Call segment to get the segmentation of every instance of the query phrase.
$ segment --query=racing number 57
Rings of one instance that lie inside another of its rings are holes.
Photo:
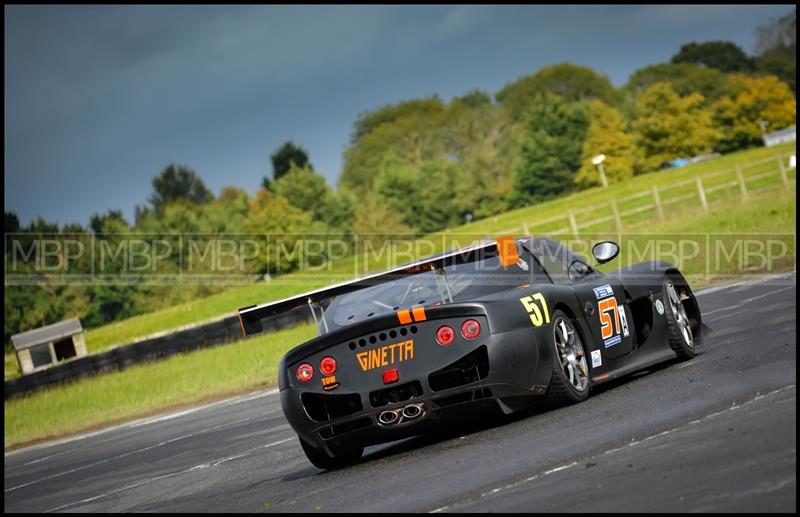
[[[520,301],[523,305],[528,313],[529,313],[532,324],[537,327],[545,323],[550,323],[550,316],[544,296],[540,293],[536,293],[532,295],[520,298]],[[538,305],[535,301],[539,301]],[[541,309],[539,308],[539,304],[541,305]]]

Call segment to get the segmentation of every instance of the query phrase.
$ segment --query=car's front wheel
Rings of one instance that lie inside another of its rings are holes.
[[[587,356],[582,340],[571,319],[561,309],[553,312],[553,331],[554,345],[553,372],[546,397],[549,405],[554,406],[561,406],[581,402],[588,397],[590,383]]]
[[[340,468],[354,464],[359,461],[363,453],[363,447],[352,447],[345,449],[335,451],[335,455],[331,457],[323,450],[315,448],[300,437],[298,437],[302,448],[307,457],[312,464],[321,469],[327,470]]]

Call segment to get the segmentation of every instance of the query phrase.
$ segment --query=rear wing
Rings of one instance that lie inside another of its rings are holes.
[[[460,249],[358,279],[333,285],[269,303],[245,307],[238,310],[238,316],[244,336],[263,332],[262,320],[276,315],[310,309],[312,317],[317,318],[313,305],[327,298],[348,293],[397,279],[401,277],[435,269],[440,269],[445,266],[471,262],[475,254],[497,251],[503,267],[519,262],[519,257],[514,237],[500,237],[495,241],[485,242],[478,245]]]

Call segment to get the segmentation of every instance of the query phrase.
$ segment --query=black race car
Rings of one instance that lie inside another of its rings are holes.
[[[283,410],[311,463],[322,469],[337,468],[360,460],[364,447],[421,434],[471,412],[476,406],[493,406],[508,414],[543,400],[554,406],[585,401],[592,386],[670,359],[692,359],[704,333],[699,306],[686,280],[674,265],[663,262],[645,262],[604,274],[551,238],[506,238],[437,256],[382,273],[268,304],[238,310],[244,334],[260,333],[269,319],[289,311],[310,310],[319,327],[319,336],[287,352],[279,367],[279,388]],[[605,240],[591,250],[598,264],[610,261],[619,253],[619,245]]]

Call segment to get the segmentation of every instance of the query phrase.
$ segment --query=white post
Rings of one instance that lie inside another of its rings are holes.
[[[695,177],[699,196],[701,204],[703,208],[706,213],[708,210],[708,205],[707,201],[701,178],[698,176]]]
[[[736,168],[737,179],[738,179],[740,191],[741,192],[743,201],[745,201],[748,199],[748,195],[745,180],[739,163],[737,163],[735,168]]]
[[[579,232],[574,214],[572,210],[569,210],[568,213],[569,220],[572,231],[576,238],[577,236],[578,238]]]
[[[615,197],[611,197],[610,203],[615,222],[617,232],[620,233],[623,231],[621,218],[619,212]]]
[[[659,190],[657,186],[652,187],[654,202],[659,220],[664,221],[665,217],[662,204],[660,198]]]
[[[779,156],[777,159],[779,169],[781,177],[782,183],[783,181],[784,186],[788,186],[789,183],[785,168],[782,159],[783,158]]]

